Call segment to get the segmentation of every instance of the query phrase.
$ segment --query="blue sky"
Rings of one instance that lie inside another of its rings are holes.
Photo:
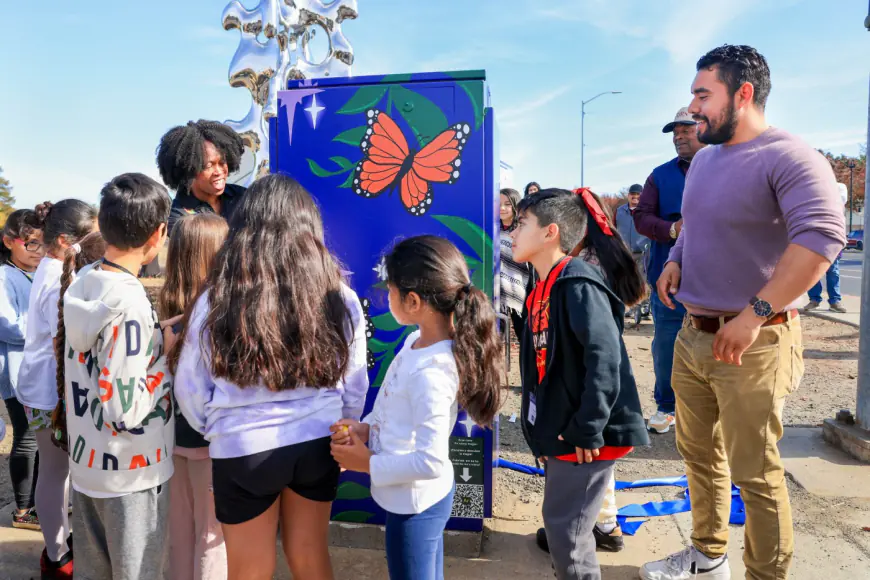
[[[586,140],[586,183],[598,192],[612,192],[645,178],[654,166],[674,156],[670,139],[659,130],[687,102],[696,59],[707,50],[724,42],[752,44],[769,59],[773,84],[767,119],[773,124],[799,134],[814,146],[854,155],[867,136],[869,33],[862,27],[868,4],[862,0],[681,0],[501,0],[359,0],[359,19],[345,22],[344,30],[355,51],[354,75],[486,68],[501,131],[501,157],[514,166],[516,186],[533,179],[547,185],[570,187],[580,183],[580,101],[606,90],[620,90],[622,95],[602,97],[587,107]],[[4,7],[4,32],[0,37],[0,51],[4,80],[0,88],[0,162],[21,207],[72,196],[96,202],[101,184],[124,171],[140,171],[157,176],[153,152],[162,133],[171,126],[196,118],[241,119],[249,108],[249,93],[228,86],[227,70],[238,41],[238,32],[220,28],[223,0],[150,0],[146,2],[94,0],[78,2],[14,2]]]

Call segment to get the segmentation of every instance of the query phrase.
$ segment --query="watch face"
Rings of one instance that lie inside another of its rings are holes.
[[[773,314],[772,310],[772,306],[767,302],[763,300],[757,300],[753,306],[754,312],[757,316],[765,318],[769,317]]]

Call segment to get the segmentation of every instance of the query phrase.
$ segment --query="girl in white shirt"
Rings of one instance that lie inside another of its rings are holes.
[[[344,419],[332,426],[332,454],[343,468],[371,474],[371,495],[386,512],[386,553],[391,580],[443,580],[443,532],[452,510],[454,471],[448,454],[449,438],[457,418],[457,408],[460,404],[478,424],[489,425],[501,405],[500,349],[495,316],[489,297],[470,283],[466,262],[456,247],[447,240],[434,236],[420,236],[400,242],[386,258],[390,310],[399,324],[419,326],[418,330],[409,336],[388,370],[371,413],[361,422]]]

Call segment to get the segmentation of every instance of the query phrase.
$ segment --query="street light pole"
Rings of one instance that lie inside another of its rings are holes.
[[[621,94],[621,91],[607,91],[600,93],[589,99],[581,102],[581,187],[584,187],[585,183],[585,168],[584,164],[585,158],[585,105],[606,94]]]
[[[850,160],[848,163],[848,167],[850,170],[849,198],[849,234],[853,231],[852,224],[853,226],[853,174],[855,166],[854,160]]]

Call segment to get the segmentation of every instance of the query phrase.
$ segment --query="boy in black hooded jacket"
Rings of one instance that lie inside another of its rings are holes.
[[[585,260],[568,256],[585,238],[589,226],[611,234],[608,220],[595,199],[589,194],[567,195],[558,190],[545,190],[522,201],[519,206],[519,225],[512,234],[516,261],[531,263],[540,279],[527,299],[520,341],[520,362],[523,387],[522,426],[527,442],[535,455],[545,461],[546,477],[543,512],[546,535],[558,579],[600,579],[592,531],[615,460],[628,454],[634,446],[649,444],[632,370],[621,335],[625,308],[605,278],[606,272]],[[597,223],[587,224],[588,215]]]

